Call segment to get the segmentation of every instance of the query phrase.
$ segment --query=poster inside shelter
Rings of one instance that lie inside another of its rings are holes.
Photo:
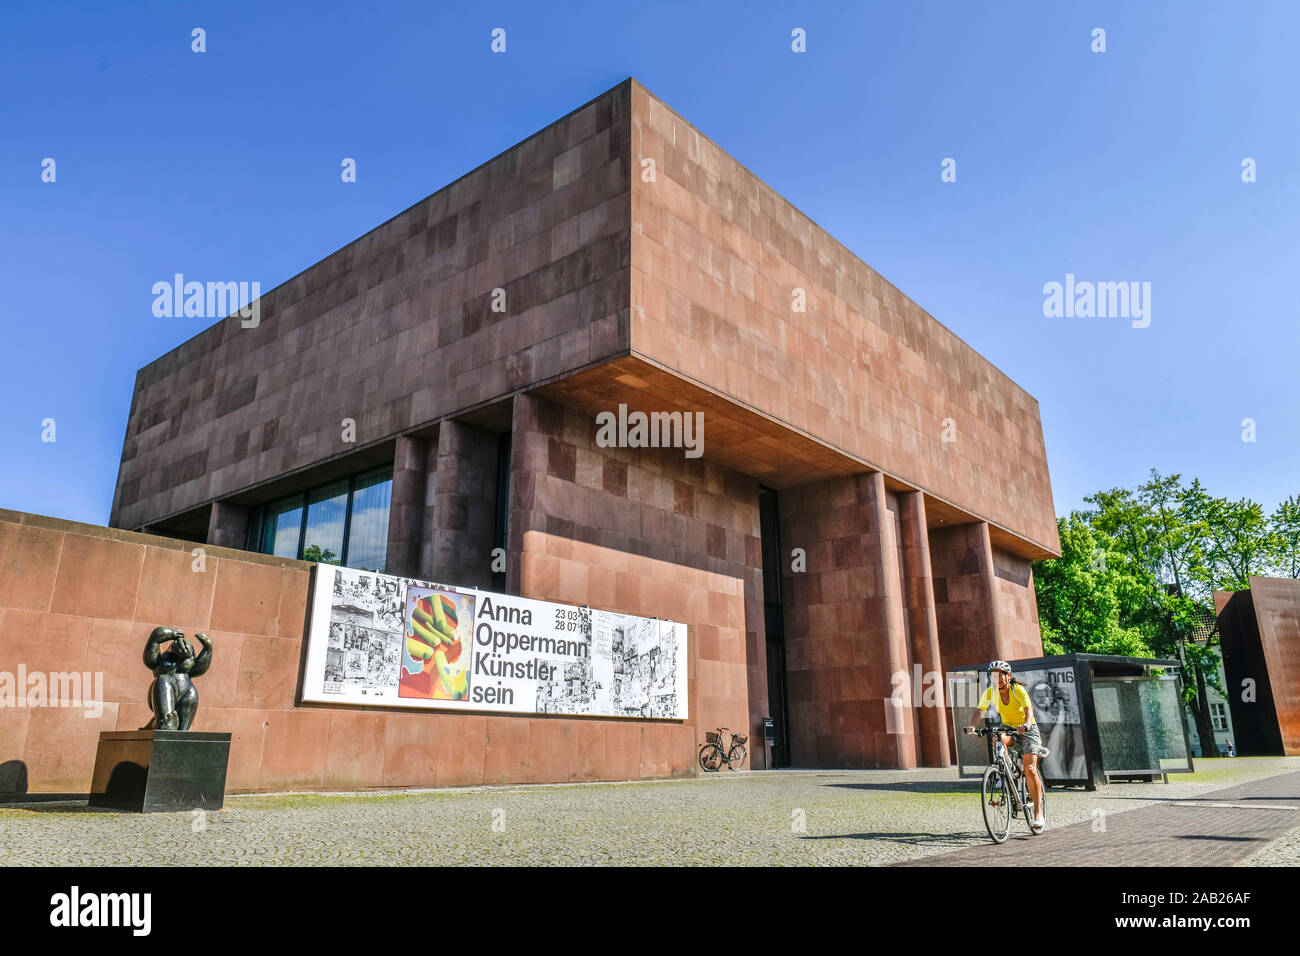
[[[1025,682],[1033,705],[1035,718],[1039,725],[1043,745],[1051,752],[1043,761],[1044,775],[1050,779],[1087,779],[1087,770],[1083,727],[1074,670],[1071,666],[1018,671],[1015,675]]]

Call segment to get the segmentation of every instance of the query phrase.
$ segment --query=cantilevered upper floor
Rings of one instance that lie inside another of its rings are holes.
[[[290,489],[391,461],[395,440],[454,417],[505,431],[509,398],[526,391],[593,413],[626,404],[630,409],[704,412],[704,456],[780,489],[839,475],[881,470],[891,488],[925,491],[929,521],[955,524],[984,519],[998,546],[1030,559],[1056,555],[1059,548],[1039,413],[1034,399],[636,81],[628,79],[262,296],[256,328],[234,316],[217,323],[141,370],[137,376],[110,524],[201,536],[214,502],[259,505]]]

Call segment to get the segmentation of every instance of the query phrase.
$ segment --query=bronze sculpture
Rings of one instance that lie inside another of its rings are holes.
[[[187,731],[193,723],[198,704],[198,693],[191,680],[207,672],[212,660],[212,643],[203,633],[194,636],[204,647],[197,655],[181,630],[157,626],[150,634],[143,655],[144,664],[156,675],[148,693],[148,704],[155,717],[143,729],[174,730]],[[165,651],[160,648],[167,643],[171,644]]]

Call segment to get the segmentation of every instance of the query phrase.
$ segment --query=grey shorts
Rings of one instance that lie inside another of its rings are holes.
[[[1024,736],[1012,736],[1011,752],[1018,758],[1024,754],[1030,754],[1045,758],[1049,751],[1043,746],[1038,725],[1035,723],[1030,725],[1029,729]]]

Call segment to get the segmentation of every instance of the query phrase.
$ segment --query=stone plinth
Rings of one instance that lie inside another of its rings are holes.
[[[231,736],[228,732],[148,731],[101,732],[92,781],[89,805],[141,812],[178,812],[196,809],[220,810],[223,805]]]

